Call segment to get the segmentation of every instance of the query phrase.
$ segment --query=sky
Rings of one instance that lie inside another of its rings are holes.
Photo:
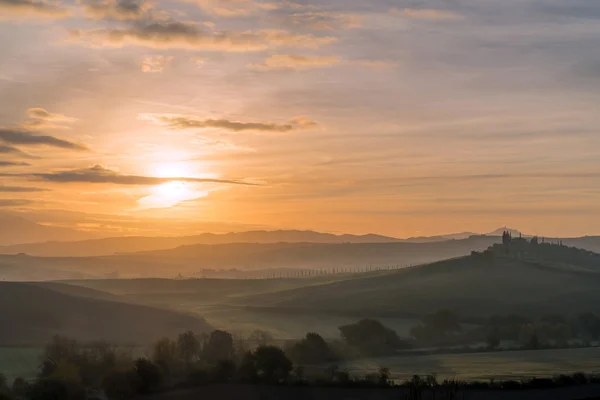
[[[98,235],[171,235],[263,229],[308,229],[338,233],[375,233],[405,237],[467,231],[484,232],[508,225],[530,234],[573,236],[600,234],[600,49],[600,3],[596,0],[229,0],[0,0],[0,213],[16,213],[39,223],[76,229]]]

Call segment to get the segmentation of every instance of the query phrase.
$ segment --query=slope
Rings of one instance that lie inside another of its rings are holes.
[[[250,243],[183,246],[175,249],[97,257],[34,257],[23,255],[0,255],[0,264],[24,274],[31,268],[68,273],[83,274],[87,277],[98,277],[117,276],[123,278],[162,277],[174,277],[180,274],[187,276],[198,276],[203,269],[223,270],[228,269],[248,270],[275,269],[340,269],[359,270],[369,266],[373,267],[394,266],[402,267],[413,264],[420,264],[465,255],[473,251],[483,250],[500,239],[493,237],[475,236],[468,239],[429,243],[354,243],[344,244],[288,243],[256,244]],[[27,280],[44,280],[49,278],[42,276],[33,279],[29,273]],[[81,278],[76,276],[54,279],[76,279]],[[5,277],[0,274],[0,279]]]
[[[582,266],[543,260],[525,260],[494,256],[474,255],[386,273],[383,275],[354,279],[318,286],[314,286],[239,299],[235,304],[268,309],[321,312],[336,314],[368,316],[417,316],[426,314],[442,308],[449,308],[465,316],[488,316],[492,314],[520,313],[527,314],[552,313],[571,313],[587,311],[597,311],[600,300],[600,263],[596,255],[594,269],[589,262]]]
[[[161,309],[63,293],[64,288],[55,290],[34,284],[0,282],[0,345],[43,344],[55,334],[65,335],[82,340],[90,340],[101,339],[116,343],[128,343],[145,344],[164,336],[171,336],[189,329],[200,332],[208,330],[209,326],[203,319],[180,313]],[[81,288],[70,292],[82,294]]]

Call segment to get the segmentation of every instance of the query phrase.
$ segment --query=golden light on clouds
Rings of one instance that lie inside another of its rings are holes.
[[[0,70],[0,213],[18,210],[40,223],[55,215],[50,208],[70,216],[64,227],[95,223],[88,214],[111,222],[94,229],[133,234],[145,224],[124,229],[123,216],[174,218],[185,214],[184,222],[168,225],[180,233],[194,233],[199,221],[206,218],[233,225],[411,236],[458,231],[482,232],[511,224],[524,231],[551,233],[570,226],[572,235],[600,232],[600,205],[600,161],[598,61],[594,56],[600,48],[600,2],[587,1],[583,12],[558,0],[537,0],[464,2],[247,0],[0,0]]]

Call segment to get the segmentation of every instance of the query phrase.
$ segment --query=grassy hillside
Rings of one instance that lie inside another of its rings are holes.
[[[337,314],[379,316],[410,316],[427,314],[441,308],[449,308],[465,316],[487,316],[497,313],[505,314],[514,312],[523,314],[554,313],[568,314],[585,311],[597,311],[600,307],[600,259],[596,254],[594,260],[577,265],[578,259],[572,258],[573,264],[567,263],[565,259],[555,262],[548,260],[528,260],[497,256],[474,255],[396,271],[373,277],[367,277],[243,298],[236,303],[241,305],[284,310],[311,310]],[[592,267],[594,261],[597,268]]]
[[[191,329],[199,332],[209,330],[209,326],[203,319],[176,312],[149,307],[93,298],[98,295],[88,293],[86,297],[77,296],[73,293],[85,294],[82,288],[73,289],[42,287],[36,284],[0,282],[0,345],[41,344],[45,343],[55,334],[65,335],[84,340],[102,339],[117,343],[148,343],[163,335],[172,336],[185,330]]]

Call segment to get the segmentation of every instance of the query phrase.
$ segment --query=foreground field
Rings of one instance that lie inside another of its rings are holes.
[[[558,374],[579,372],[592,373],[600,373],[600,348],[587,348],[581,349],[546,350],[530,351],[510,351],[489,353],[415,356],[390,357],[358,360],[346,363],[339,366],[354,372],[361,373],[366,370],[377,370],[380,366],[389,367],[394,379],[403,380],[409,378],[414,374],[421,375],[436,373],[439,380],[454,378],[465,380],[501,380],[518,379],[530,377],[550,377]]]
[[[412,356],[391,357],[357,360],[338,365],[342,369],[348,369],[351,373],[362,374],[375,371],[381,366],[390,368],[393,378],[397,380],[409,379],[413,374],[422,375],[436,373],[440,381],[447,378],[455,378],[465,380],[504,380],[534,377],[550,377],[558,374],[579,372],[592,373],[600,373],[600,348],[499,352],[494,353]],[[5,374],[10,381],[17,377],[31,378],[35,377],[42,348],[6,348],[0,347],[0,372]],[[148,349],[138,348],[134,350],[137,356],[143,356],[147,354]]]

